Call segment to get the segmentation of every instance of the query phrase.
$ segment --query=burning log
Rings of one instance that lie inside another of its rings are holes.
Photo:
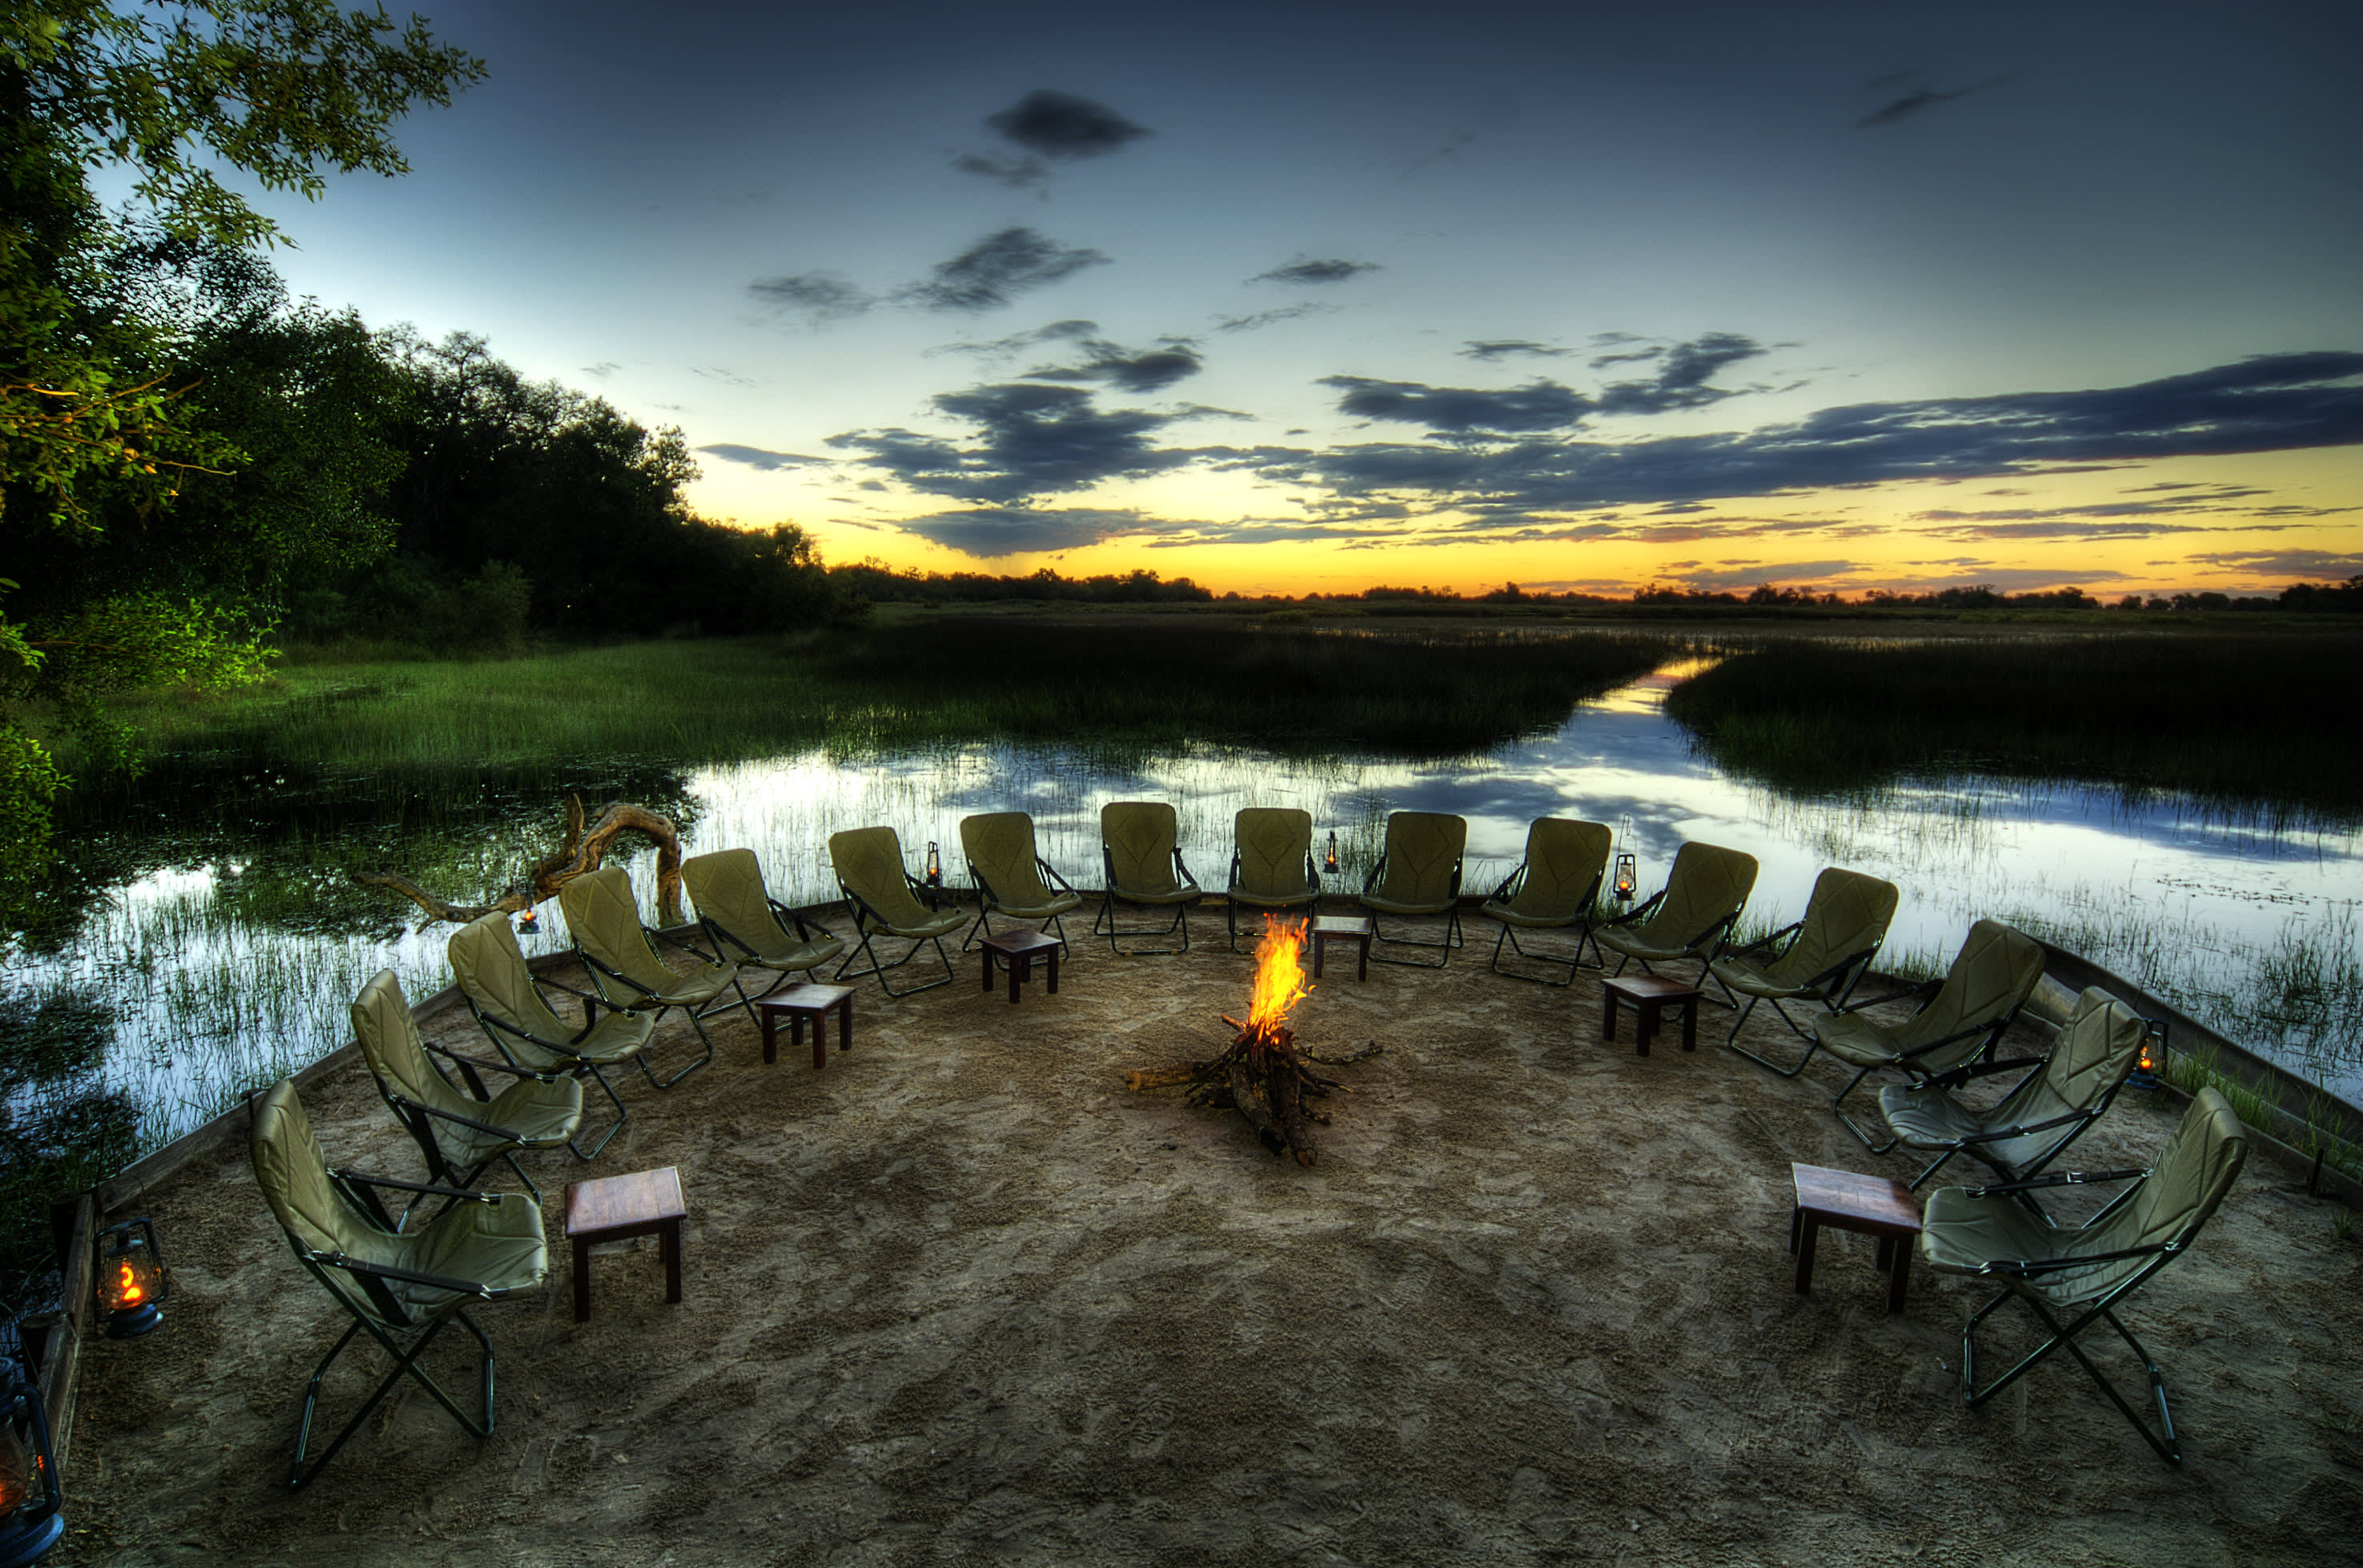
[[[1299,1048],[1286,1021],[1289,1012],[1311,989],[1301,963],[1306,927],[1266,915],[1266,933],[1257,948],[1258,966],[1248,1021],[1223,1017],[1237,1032],[1226,1051],[1211,1061],[1139,1069],[1127,1074],[1127,1088],[1137,1092],[1155,1088],[1188,1085],[1187,1104],[1238,1110],[1270,1153],[1290,1154],[1302,1165],[1311,1167],[1318,1155],[1311,1123],[1327,1123],[1329,1117],[1304,1102],[1346,1086],[1312,1072],[1308,1064],[1348,1065],[1375,1057],[1382,1048],[1374,1042],[1342,1056],[1325,1056]]]

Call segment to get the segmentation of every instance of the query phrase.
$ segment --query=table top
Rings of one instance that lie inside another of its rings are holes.
[[[980,945],[990,947],[1007,955],[1015,956],[1060,946],[1059,939],[1039,931],[1021,930],[989,933],[980,938]]]
[[[570,1236],[680,1218],[686,1212],[677,1167],[669,1167],[571,1183],[568,1187],[565,1231]]]
[[[1368,936],[1374,933],[1374,919],[1369,916],[1317,916],[1312,921],[1309,933],[1313,935],[1334,935]]]
[[[1703,995],[1700,988],[1669,978],[1652,976],[1606,977],[1602,982],[1603,988],[1635,999],[1670,1000],[1696,998]]]
[[[810,983],[799,983],[782,988],[757,999],[754,1004],[760,1008],[768,1007],[782,1009],[820,1010],[832,1007],[854,994],[852,988]]]
[[[1792,1163],[1797,1207],[1828,1214],[1916,1232],[1921,1229],[1921,1213],[1915,1198],[1905,1186],[1888,1177]]]

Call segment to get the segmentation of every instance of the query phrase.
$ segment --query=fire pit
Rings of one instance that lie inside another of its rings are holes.
[[[1188,1085],[1188,1105],[1237,1110],[1273,1154],[1288,1154],[1307,1168],[1315,1165],[1318,1151],[1310,1124],[1329,1122],[1328,1115],[1304,1102],[1346,1086],[1313,1073],[1307,1064],[1347,1066],[1378,1055],[1383,1047],[1373,1042],[1343,1055],[1326,1055],[1301,1048],[1287,1022],[1290,1010],[1312,989],[1302,964],[1307,928],[1304,923],[1265,916],[1265,932],[1256,949],[1257,968],[1246,1022],[1223,1014],[1223,1021],[1237,1032],[1228,1047],[1214,1060],[1134,1070],[1127,1075],[1127,1087],[1134,1091]]]

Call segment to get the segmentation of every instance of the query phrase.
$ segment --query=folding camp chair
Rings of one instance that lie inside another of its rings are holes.
[[[2109,1108],[2136,1063],[2147,1031],[2144,1020],[2095,987],[2083,991],[2040,1067],[2032,1071],[1994,1105],[1982,1110],[1962,1105],[1950,1092],[1949,1083],[1881,1088],[1880,1111],[1894,1137],[1906,1147],[1936,1154],[1936,1157],[1910,1185],[1921,1187],[1957,1153],[1968,1152],[1994,1168],[2006,1182],[2022,1182],[2041,1173]],[[1963,1080],[1986,1075],[1985,1066],[1974,1063],[1960,1071]]]
[[[494,1352],[490,1342],[464,1310],[472,1302],[499,1300],[539,1288],[548,1275],[548,1253],[539,1207],[522,1193],[484,1194],[330,1168],[290,1080],[282,1079],[254,1107],[250,1148],[257,1182],[299,1261],[354,1320],[313,1372],[305,1399],[289,1482],[299,1488],[318,1474],[402,1377],[410,1377],[473,1437],[489,1437],[494,1430]],[[361,1408],[317,1459],[305,1463],[323,1378],[357,1333],[366,1331],[394,1363]],[[480,1345],[481,1418],[471,1418],[420,1364],[418,1360],[444,1328],[455,1320],[469,1331]],[[450,1206],[415,1230],[400,1231],[377,1195],[380,1188],[445,1198]]]
[[[1178,843],[1178,820],[1174,808],[1168,802],[1110,802],[1103,805],[1101,815],[1104,878],[1103,904],[1093,928],[1094,934],[1105,928],[1114,952],[1144,955],[1188,951],[1187,911],[1204,895],[1185,865]],[[1118,930],[1115,906],[1120,902],[1147,907],[1172,907],[1174,919],[1163,929]],[[1122,948],[1118,937],[1170,935],[1178,927],[1182,939],[1180,948]]]
[[[890,998],[903,996],[950,982],[954,976],[949,958],[941,946],[941,937],[959,930],[966,917],[958,910],[937,907],[937,890],[909,876],[903,860],[898,838],[893,827],[882,826],[842,831],[831,835],[829,846],[833,868],[855,921],[860,955],[871,966],[850,971],[855,954],[848,954],[834,978],[876,977]],[[909,963],[926,944],[932,944],[945,969],[942,977],[897,992],[886,978],[887,973]],[[872,944],[874,932],[911,941],[911,950],[890,965],[881,961]]]
[[[1504,976],[1559,987],[1571,984],[1591,931],[1613,844],[1613,831],[1603,824],[1570,819],[1545,818],[1531,823],[1524,861],[1481,908],[1481,912],[1502,923],[1491,967]],[[1517,940],[1517,930],[1562,929],[1579,927],[1572,957],[1526,952]],[[1521,960],[1565,967],[1565,978],[1522,974],[1501,966],[1504,942]]]
[[[527,966],[505,913],[495,911],[462,926],[449,937],[446,949],[464,1000],[494,1045],[511,1065],[539,1072],[559,1072],[596,1081],[618,1114],[616,1120],[588,1149],[570,1139],[569,1147],[579,1159],[594,1158],[628,1119],[628,1112],[602,1069],[624,1062],[637,1062],[653,1083],[642,1056],[655,1027],[652,1016],[628,1011],[611,1011],[576,1029],[559,1019],[541,993],[544,984],[583,999],[586,1015],[595,1014],[596,997],[538,978]]]
[[[1729,1049],[1784,1077],[1796,1077],[1819,1048],[1818,1040],[1785,1010],[1784,1000],[1814,1001],[1833,1011],[1841,1010],[1879,951],[1899,901],[1895,885],[1858,872],[1828,867],[1818,876],[1801,921],[1742,948],[1732,950],[1708,963],[1708,971],[1730,995],[1747,997],[1725,1043]],[[1759,1001],[1769,1001],[1782,1022],[1808,1044],[1803,1055],[1787,1067],[1737,1043],[1739,1032]]]
[[[1963,1333],[1960,1389],[1965,1405],[1981,1407],[2054,1352],[2065,1348],[2165,1462],[2179,1464],[2181,1457],[2159,1366],[2117,1317],[2117,1305],[2185,1252],[2222,1202],[2244,1164],[2248,1136],[2228,1102],[2212,1087],[2197,1095],[2157,1162],[2147,1172],[2060,1173],[2002,1186],[1937,1190],[1927,1199],[1920,1242],[1922,1259],[1939,1272],[2002,1281],[2005,1288],[1968,1318]],[[1980,1389],[1976,1385],[1976,1331],[1991,1313],[2014,1297],[2025,1304],[2049,1336],[2014,1365]],[[2157,1419],[2156,1430],[2089,1358],[2077,1338],[2096,1321],[2105,1321],[2126,1342],[2147,1372]],[[2008,1198],[2033,1188],[2128,1179],[2136,1183],[2081,1225],[2057,1226]]]
[[[1037,852],[1035,827],[1030,815],[1022,812],[975,814],[963,818],[959,827],[971,882],[980,896],[979,914],[962,943],[962,951],[971,951],[982,935],[991,935],[990,917],[996,911],[1011,919],[1040,922],[1037,929],[1046,933],[1055,930],[1062,955],[1069,952],[1061,916],[1082,905],[1082,898]]]
[[[710,1062],[715,1048],[702,1021],[735,1006],[754,1011],[737,977],[738,964],[714,961],[705,954],[644,926],[629,879],[623,870],[610,866],[578,876],[560,888],[560,902],[578,953],[582,958],[601,1003],[611,1008],[649,1012],[659,1024],[668,1010],[682,1010],[703,1045],[703,1055],[665,1078],[650,1078],[658,1088],[669,1088]],[[675,973],[658,954],[655,944],[660,940],[692,955],[698,965],[687,973]]]
[[[2001,922],[1984,920],[1975,922],[1944,978],[1900,993],[1853,1004],[1851,1010],[1815,1017],[1811,1023],[1818,1043],[1858,1070],[1830,1103],[1843,1123],[1875,1154],[1894,1147],[1895,1138],[1878,1144],[1842,1110],[1843,1101],[1874,1068],[1890,1067],[1904,1072],[1916,1083],[1958,1081],[1957,1075],[1981,1057],[1996,1071],[2039,1065],[2040,1057],[2015,1058],[1994,1064],[1991,1053],[2043,976],[2046,959],[2042,945]],[[1869,1020],[1862,1009],[1923,992],[1929,998],[1913,1016],[1900,1024],[1883,1025]]]
[[[1459,815],[1401,811],[1389,814],[1381,855],[1367,877],[1359,901],[1373,911],[1371,961],[1408,966],[1445,966],[1451,950],[1463,945],[1458,905],[1468,823]],[[1433,942],[1401,936],[1387,936],[1378,929],[1377,916],[1382,912],[1399,917],[1446,915],[1444,940]],[[1378,942],[1439,951],[1435,963],[1386,955],[1376,950]]]
[[[511,1064],[474,1060],[425,1042],[392,969],[373,976],[350,1008],[362,1055],[391,1112],[420,1146],[431,1183],[467,1189],[494,1159],[505,1161],[538,1201],[540,1190],[513,1157],[516,1152],[563,1146],[575,1135],[582,1116],[582,1091],[580,1080],[561,1073],[522,1068]],[[453,1062],[475,1096],[472,1099],[453,1087],[429,1053]],[[516,1079],[494,1097],[486,1094],[483,1072],[503,1072]]]
[[[1618,975],[1637,959],[1646,974],[1655,974],[1653,964],[1688,958],[1700,961],[1702,985],[1708,977],[1709,966],[1729,938],[1756,881],[1758,861],[1745,853],[1702,843],[1687,843],[1678,851],[1664,888],[1633,910],[1592,932],[1595,951],[1605,964],[1602,946],[1619,952]]]
[[[753,850],[734,847],[685,859],[680,870],[707,938],[719,960],[784,976],[815,969],[844,952],[844,940],[809,922],[771,896]]]
[[[1312,819],[1309,812],[1296,808],[1244,808],[1235,814],[1235,852],[1226,885],[1226,944],[1236,953],[1237,915],[1241,907],[1266,912],[1316,905],[1322,891],[1312,852]]]

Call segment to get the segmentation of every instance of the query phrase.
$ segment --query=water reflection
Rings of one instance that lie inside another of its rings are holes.
[[[1611,823],[1639,859],[1645,897],[1684,841],[1702,840],[1749,850],[1762,865],[1748,923],[1765,930],[1795,918],[1818,871],[1839,864],[1895,881],[1903,892],[1886,956],[1940,967],[1974,919],[2001,917],[2088,954],[2242,1040],[2363,1099],[2363,976],[2357,976],[2355,922],[2363,884],[2357,829],[2283,831],[2232,823],[2172,801],[2130,804],[2116,791],[1993,780],[1897,789],[1868,800],[1798,801],[1720,773],[1660,711],[1664,691],[1689,668],[1670,668],[1580,709],[1553,734],[1472,757],[1416,763],[1371,756],[1295,759],[1208,745],[1147,757],[1078,746],[954,745],[881,756],[804,755],[672,773],[645,802],[680,818],[688,853],[741,845],[756,849],[777,894],[802,904],[835,898],[825,843],[836,829],[881,823],[896,827],[915,869],[927,839],[942,844],[948,881],[965,884],[957,824],[968,813],[1021,808],[1034,814],[1042,854],[1080,887],[1101,882],[1097,810],[1111,799],[1164,799],[1177,805],[1186,858],[1204,886],[1224,885],[1235,812],[1247,806],[1300,806],[1339,838],[1345,890],[1359,887],[1392,809],[1453,812],[1470,820],[1468,891],[1487,891],[1515,867],[1532,818],[1572,814]],[[556,841],[559,801],[507,801],[493,816],[392,830],[383,820],[305,833],[233,820],[109,881],[66,939],[11,955],[17,986],[104,998],[121,1020],[107,1073],[144,1107],[150,1143],[185,1129],[245,1087],[328,1051],[349,1035],[347,1003],[373,970],[392,966],[415,997],[447,984],[443,926],[414,931],[416,911],[345,882],[348,869],[391,865],[463,900],[506,882]],[[527,950],[561,951],[570,942],[554,903]],[[645,897],[653,889],[653,850],[627,861]]]

